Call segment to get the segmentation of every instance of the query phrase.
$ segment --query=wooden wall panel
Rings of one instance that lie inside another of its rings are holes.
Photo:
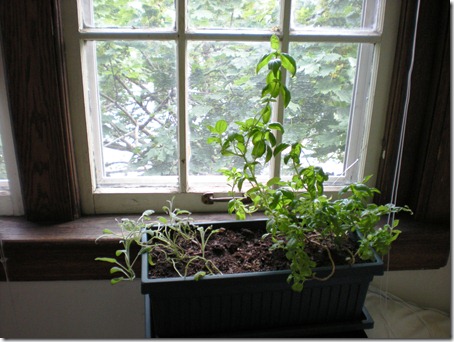
[[[5,70],[13,131],[25,212],[27,219],[34,221],[62,221],[71,220],[78,217],[80,212],[77,186],[76,182],[69,117],[66,82],[63,54],[62,35],[59,14],[59,2],[55,0],[16,0],[12,1],[0,1],[0,25],[4,56]]]

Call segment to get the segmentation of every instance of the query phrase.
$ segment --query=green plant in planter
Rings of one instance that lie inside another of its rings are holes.
[[[399,220],[394,221],[393,225],[386,224],[382,227],[376,228],[382,215],[394,214],[403,210],[411,212],[408,207],[399,207],[392,204],[380,205],[369,203],[372,196],[380,191],[366,185],[369,177],[362,182],[347,185],[339,193],[339,199],[330,198],[324,192],[324,182],[328,180],[328,176],[320,166],[302,166],[303,146],[299,141],[291,144],[278,142],[285,131],[282,124],[271,120],[273,103],[280,97],[286,109],[291,100],[291,94],[283,82],[284,69],[294,78],[297,68],[295,60],[288,54],[281,52],[278,36],[273,35],[271,39],[271,52],[263,56],[259,61],[256,68],[257,73],[267,66],[266,82],[261,94],[262,107],[255,116],[236,122],[236,128],[230,129],[226,120],[218,120],[214,126],[208,126],[211,133],[207,143],[219,145],[222,156],[239,158],[243,164],[243,168],[226,168],[221,170],[230,183],[232,193],[243,192],[243,188],[249,187],[245,193],[253,202],[246,205],[240,198],[233,197],[228,206],[228,212],[236,214],[237,219],[244,219],[247,215],[262,209],[268,218],[267,227],[267,235],[271,235],[273,243],[272,248],[283,248],[290,263],[291,273],[288,279],[295,291],[302,291],[305,280],[316,277],[312,270],[317,266],[306,249],[310,246],[315,246],[325,251],[331,261],[333,274],[335,269],[332,253],[343,250],[348,254],[347,262],[354,263],[357,259],[368,260],[373,258],[373,249],[383,255],[387,253],[391,244],[398,236],[400,231],[396,229]],[[289,178],[274,177],[264,182],[260,180],[259,167],[266,168],[273,157],[283,155],[282,159],[293,173]],[[355,249],[349,244],[351,233],[356,232],[361,236]]]
[[[134,270],[134,266],[142,254],[148,253],[148,261],[151,266],[156,265],[152,255],[163,255],[163,260],[172,265],[176,273],[182,277],[186,277],[189,266],[197,262],[201,269],[194,275],[194,279],[198,280],[208,274],[221,273],[211,260],[205,257],[206,246],[211,236],[222,231],[223,228],[213,230],[211,226],[203,227],[193,224],[189,211],[173,208],[173,201],[168,201],[169,205],[162,208],[168,216],[159,216],[155,221],[150,217],[154,214],[154,210],[146,210],[137,221],[125,218],[118,222],[121,231],[118,233],[108,229],[103,230],[103,234],[98,237],[96,241],[105,237],[117,237],[122,247],[116,251],[115,258],[109,257],[99,257],[94,260],[115,264],[110,270],[110,274],[121,274],[111,279],[112,285],[124,280],[134,280],[136,276]],[[183,247],[188,243],[196,247],[195,252],[191,253]],[[147,240],[143,241],[143,236],[147,236]]]

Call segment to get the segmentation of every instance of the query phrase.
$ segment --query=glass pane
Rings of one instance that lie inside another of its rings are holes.
[[[370,27],[374,22],[367,18],[364,22],[362,16],[364,4],[365,1],[361,0],[297,0],[294,4],[295,7],[293,13],[293,26],[297,28],[312,28],[317,27],[334,28],[351,29],[365,27]]]
[[[175,42],[137,41],[111,41],[107,42],[97,42],[96,48],[97,56],[98,86],[102,125],[102,138],[104,171],[105,177],[158,176],[178,175],[177,137],[176,74],[175,67],[176,63]]]
[[[188,23],[190,28],[243,28],[266,29],[270,29],[279,24],[279,0],[240,0],[236,1],[214,0],[188,0],[188,8],[189,18]]]
[[[9,195],[9,186],[7,173],[6,168],[5,155],[3,147],[2,138],[0,134],[0,197],[2,196]],[[0,132],[2,129],[2,127],[0,127]]]
[[[305,154],[309,164],[322,166],[326,172],[332,175],[340,175],[343,171],[344,167],[345,147],[348,129],[357,62],[357,56],[359,44],[307,43],[291,43],[290,52],[297,62],[298,70],[296,77],[290,80],[289,88],[292,93],[292,100],[285,113],[285,141],[291,143],[299,140],[305,148]],[[282,167],[284,175],[286,167]]]
[[[237,164],[232,157],[231,164],[226,163],[226,158],[221,156],[218,149],[206,142],[209,135],[208,125],[214,125],[221,118],[231,123],[231,128],[235,127],[234,122],[240,119],[254,115],[261,108],[259,105],[261,88],[264,84],[264,74],[256,75],[255,66],[261,56],[269,50],[269,43],[233,43],[205,41],[201,42],[189,42],[188,47],[190,71],[189,84],[189,115],[188,122],[190,133],[190,139],[191,155],[189,167],[189,175],[218,175],[220,167],[229,167]]]
[[[0,137],[0,182],[7,179],[6,168],[5,160],[4,155],[3,147],[2,143],[1,134]],[[0,189],[1,187],[1,182],[0,184]],[[0,130],[1,132],[1,128],[0,126]]]
[[[158,1],[154,0],[84,0],[84,22],[90,26],[104,27],[143,28],[168,28],[173,29],[175,26],[175,9],[174,0],[162,0]]]

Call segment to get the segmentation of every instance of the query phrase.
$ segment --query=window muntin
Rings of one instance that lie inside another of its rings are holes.
[[[360,29],[312,28],[294,27],[291,23],[293,1],[277,1],[280,6],[279,26],[263,29],[227,28],[190,28],[188,24],[189,16],[184,16],[190,4],[188,0],[175,1],[176,16],[178,20],[173,28],[164,29],[110,28],[95,28],[85,24],[81,15],[78,21],[70,17],[70,13],[76,13],[76,0],[63,6],[66,39],[68,64],[70,69],[75,70],[70,77],[71,96],[77,99],[71,103],[76,138],[83,144],[76,143],[76,152],[83,202],[83,210],[87,212],[113,212],[126,209],[129,213],[162,205],[171,193],[181,197],[185,206],[196,206],[191,210],[222,210],[223,206],[199,207],[199,192],[212,191],[226,192],[229,188],[226,184],[225,178],[217,173],[210,175],[204,171],[199,173],[191,169],[191,160],[198,152],[213,147],[206,144],[197,144],[193,138],[198,131],[191,127],[191,120],[195,123],[202,121],[193,120],[197,115],[203,116],[207,109],[202,102],[191,102],[191,74],[193,70],[190,54],[192,44],[214,43],[226,45],[240,43],[268,46],[270,34],[276,33],[281,37],[282,49],[287,52],[293,45],[314,43],[323,44],[353,44],[357,49],[355,78],[350,107],[350,119],[343,167],[346,174],[331,177],[332,184],[337,186],[375,172],[379,131],[376,126],[371,132],[371,124],[378,122],[382,131],[381,116],[385,110],[374,98],[374,93],[388,78],[379,81],[380,86],[376,87],[377,69],[386,61],[392,62],[393,46],[385,47],[386,58],[382,58],[382,31],[384,16],[384,1],[366,0],[363,7],[363,25]],[[134,42],[139,40],[153,42],[174,42],[176,49],[176,97],[178,121],[177,132],[178,174],[174,176],[154,176],[102,178],[103,173],[96,169],[93,156],[97,156],[102,149],[97,141],[100,130],[96,126],[97,96],[92,83],[96,72],[89,53],[77,60],[79,46],[86,48],[88,42],[111,41],[125,41]],[[279,122],[285,120],[281,107],[277,106],[274,115]],[[277,165],[263,172],[270,175],[280,174],[281,168]],[[90,0],[77,0],[79,13],[83,6],[91,8]],[[249,57],[251,63],[256,64],[260,52]],[[386,97],[385,92],[379,91],[380,99]],[[80,115],[85,111],[85,120],[80,121]],[[395,28],[384,31],[394,33]],[[212,160],[208,158],[206,164],[212,164]],[[253,74],[245,76],[261,78]],[[368,140],[370,131],[372,142]],[[194,104],[200,107],[193,110]],[[260,88],[260,82],[255,85]],[[152,198],[146,195],[152,193]],[[300,71],[297,78],[302,76]]]

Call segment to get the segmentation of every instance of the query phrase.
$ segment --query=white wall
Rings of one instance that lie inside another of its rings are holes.
[[[144,322],[144,299],[140,292],[140,280],[125,282],[113,286],[107,281],[67,281],[45,282],[0,282],[0,337],[9,338],[71,338],[75,339],[88,338],[112,339],[117,338],[144,338],[145,333]],[[425,307],[432,307],[450,313],[451,295],[451,264],[439,270],[390,272],[374,280],[374,285],[382,290],[386,290],[406,300]]]
[[[434,308],[451,314],[451,303],[452,299],[451,292],[451,268],[452,270],[451,258],[449,258],[447,265],[441,269],[435,270],[413,271],[399,271],[385,272],[385,276],[375,277],[372,284],[384,291],[388,291],[406,301],[415,303],[419,306],[426,308]]]
[[[140,279],[133,282],[124,282],[113,286],[107,281],[66,281],[44,282],[0,282],[0,337],[7,338],[56,338],[60,339],[71,338],[77,339],[88,338],[99,338],[108,339],[125,338],[129,339],[145,337],[144,319],[144,300],[140,290]]]

